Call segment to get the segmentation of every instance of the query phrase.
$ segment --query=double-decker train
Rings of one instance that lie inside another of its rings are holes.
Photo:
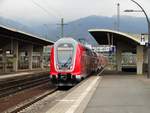
[[[54,45],[51,49],[50,62],[50,76],[52,83],[56,84],[58,86],[72,86],[79,82],[83,79],[85,78],[93,72],[96,72],[101,70],[107,63],[107,59],[101,54],[99,54],[93,51],[89,48],[78,42],[72,38],[62,38],[57,41],[56,41]]]

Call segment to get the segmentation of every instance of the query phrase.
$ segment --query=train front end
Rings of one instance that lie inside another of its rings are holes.
[[[76,84],[76,77],[71,73],[74,71],[76,55],[76,48],[77,42],[74,40],[70,38],[63,38],[59,40],[54,44],[54,48],[52,49],[50,69],[50,75],[52,82],[58,86],[72,86]]]

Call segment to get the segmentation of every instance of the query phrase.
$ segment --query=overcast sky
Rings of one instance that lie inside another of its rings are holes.
[[[8,18],[14,19],[22,21],[33,22],[43,21],[52,22],[55,20],[55,21],[61,18],[62,17],[64,17],[66,21],[70,21],[87,16],[91,15],[110,16],[116,15],[117,9],[117,3],[121,3],[120,4],[121,15],[143,16],[145,16],[141,13],[133,13],[131,14],[123,12],[123,10],[128,9],[139,9],[136,4],[135,4],[129,0],[0,0],[0,16],[2,16]],[[140,3],[146,11],[149,16],[150,16],[150,0],[135,0]]]

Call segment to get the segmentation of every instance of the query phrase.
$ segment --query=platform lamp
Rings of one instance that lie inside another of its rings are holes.
[[[130,1],[134,2],[137,6],[138,4],[138,8],[139,6],[141,10],[126,10],[123,12],[143,12],[146,18],[148,26],[148,69],[147,78],[150,78],[150,22],[148,16],[143,8],[140,4],[133,0]]]

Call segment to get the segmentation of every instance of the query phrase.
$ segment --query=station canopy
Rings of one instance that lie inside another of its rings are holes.
[[[1,42],[5,42],[9,39],[15,39],[20,41],[34,44],[41,45],[50,45],[54,43],[55,42],[51,41],[48,40],[34,35],[20,31],[15,29],[6,27],[7,26],[0,25],[0,38]]]
[[[99,43],[97,44],[104,45],[108,45],[110,44],[117,45],[118,42],[121,42],[125,44],[134,46],[134,47],[138,44],[140,44],[140,42],[139,38],[135,37],[125,33],[117,31],[106,29],[91,29],[87,31],[94,37],[94,39]]]

